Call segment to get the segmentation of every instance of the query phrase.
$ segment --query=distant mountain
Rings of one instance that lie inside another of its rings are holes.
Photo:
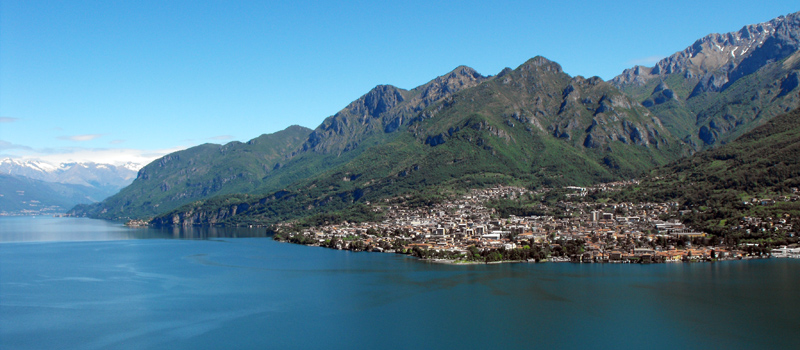
[[[56,165],[38,160],[23,160],[6,158],[0,161],[0,174],[22,176],[37,180],[52,182],[81,185],[100,188],[114,188],[118,190],[129,184],[135,179],[139,166],[138,164],[130,163],[118,166],[88,162],[81,162],[63,163]]]
[[[0,174],[14,175],[23,176],[40,180],[48,179],[46,180],[54,180],[53,174],[58,171],[59,167],[47,162],[36,160],[20,160],[9,158],[5,158],[0,161]]]
[[[660,61],[653,67],[635,66],[610,81],[656,114],[673,133],[698,149],[729,141],[778,114],[788,111],[797,105],[800,80],[800,11],[763,23],[745,26],[740,31],[723,34],[712,34],[698,40],[691,46]]]
[[[8,213],[13,212],[18,214],[20,210],[34,212],[41,210],[45,210],[49,212],[64,212],[77,204],[98,202],[114,194],[132,182],[136,176],[138,165],[130,163],[120,166],[87,162],[83,163],[74,162],[56,165],[38,160],[24,160],[5,158],[0,161],[0,174],[5,175],[1,180],[4,198],[0,203],[0,211]]]
[[[0,174],[0,214],[9,215],[59,213],[63,213],[77,204],[97,202],[105,198],[108,194],[102,189],[80,185],[47,182],[20,176]]]

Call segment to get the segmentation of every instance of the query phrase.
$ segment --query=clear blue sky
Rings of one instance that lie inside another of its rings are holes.
[[[734,31],[748,25],[800,10],[800,4],[795,1],[609,1],[453,1],[340,1],[66,1],[0,0],[0,156],[76,159],[96,157],[98,161],[125,160],[136,154],[152,157],[164,152],[208,142],[243,141],[296,124],[312,128],[380,83],[411,89],[464,64],[492,76],[505,67],[515,67],[540,54],[561,64],[568,75],[599,76],[607,80],[635,64],[653,65],[654,60],[681,50],[709,33]]]

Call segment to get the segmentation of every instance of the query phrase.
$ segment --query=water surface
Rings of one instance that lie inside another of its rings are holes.
[[[53,240],[59,233],[49,232],[46,240],[0,243],[0,349],[111,349],[412,348],[462,349],[467,348],[795,348],[800,332],[798,292],[800,287],[800,261],[784,259],[696,264],[631,265],[550,263],[455,266],[424,263],[402,255],[346,252],[274,242],[268,238],[224,238],[224,231],[197,239],[138,238],[135,230],[96,220],[55,219],[56,227],[80,235],[78,240]],[[22,234],[22,230],[13,231],[3,217],[2,236]]]

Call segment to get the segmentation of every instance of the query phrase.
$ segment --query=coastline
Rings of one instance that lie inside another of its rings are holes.
[[[275,239],[292,243],[355,251],[391,252],[411,255],[425,261],[457,265],[502,262],[646,263],[689,262],[705,262],[786,256],[795,258],[800,257],[800,246],[796,239],[788,238],[779,244],[710,234],[682,223],[679,219],[683,212],[678,204],[673,202],[610,203],[579,200],[581,195],[590,192],[615,191],[638,182],[632,181],[597,185],[591,188],[569,187],[561,189],[542,188],[533,190],[519,187],[501,186],[471,190],[463,195],[430,205],[418,206],[389,202],[374,205],[372,210],[383,214],[382,220],[369,222],[342,221],[311,226],[291,222],[274,225],[268,229]],[[524,200],[540,201],[533,209],[523,212],[507,211],[502,203]],[[556,203],[541,202],[552,191],[564,191]],[[768,224],[781,225],[772,221]]]
[[[730,258],[701,259],[691,260],[649,262],[635,261],[584,261],[578,258],[558,257],[551,257],[536,261],[535,259],[519,260],[486,261],[457,259],[433,258],[426,258],[415,256],[407,252],[368,250],[358,250],[342,248],[333,248],[327,247],[317,244],[305,244],[290,242],[286,240],[277,239],[273,235],[273,239],[282,243],[295,244],[307,246],[338,250],[344,250],[357,252],[409,255],[423,262],[438,264],[459,266],[474,265],[489,265],[513,263],[564,263],[587,264],[659,264],[682,263],[710,263],[726,261],[756,260],[773,259],[800,259],[800,256],[775,256],[771,255],[759,256],[746,256]]]

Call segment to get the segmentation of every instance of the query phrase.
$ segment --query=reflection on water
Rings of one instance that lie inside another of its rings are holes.
[[[192,226],[188,227],[174,226],[175,227],[153,228],[145,228],[149,231],[156,231],[159,235],[166,234],[175,239],[201,239],[224,238],[243,238],[264,237],[268,236],[265,228],[229,227],[224,227]]]
[[[69,241],[97,241],[143,239],[201,239],[267,237],[266,229],[262,228],[234,227],[230,228],[226,227],[128,227],[118,222],[81,218],[35,217],[0,217],[0,242]]]

